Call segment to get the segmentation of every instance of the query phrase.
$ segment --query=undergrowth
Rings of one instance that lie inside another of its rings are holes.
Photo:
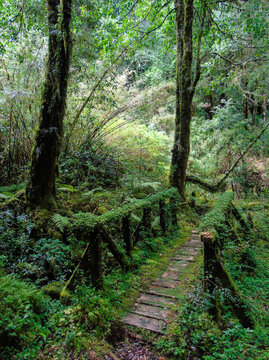
[[[6,254],[1,259],[2,263],[0,285],[5,291],[5,298],[0,299],[0,307],[5,315],[1,324],[0,339],[10,339],[0,344],[1,359],[7,360],[15,356],[17,360],[44,358],[66,359],[67,358],[84,359],[96,356],[101,357],[111,349],[111,343],[122,338],[124,333],[119,321],[122,314],[130,307],[140,288],[145,286],[164,269],[174,246],[183,239],[182,235],[179,241],[177,230],[169,237],[146,238],[134,247],[133,260],[134,270],[124,274],[105,250],[104,253],[104,270],[106,275],[104,281],[104,289],[98,291],[91,286],[87,273],[80,271],[72,291],[67,292],[60,301],[59,295],[64,283],[70,275],[74,267],[78,262],[81,251],[85,246],[84,242],[79,241],[70,233],[59,230],[56,224],[46,212],[42,211],[36,213],[34,218],[25,214],[20,215],[14,210],[6,210],[1,213],[1,252]],[[186,222],[182,213],[181,226]],[[43,229],[47,222],[47,234]],[[186,230],[182,229],[180,234],[185,234]]]
[[[192,290],[182,296],[176,321],[170,326],[166,335],[157,342],[157,348],[171,355],[173,359],[195,359],[212,360],[219,359],[232,360],[236,359],[240,360],[255,359],[263,360],[268,359],[269,324],[267,311],[268,307],[269,288],[268,278],[269,274],[267,265],[269,260],[268,237],[269,230],[268,215],[268,210],[262,202],[257,202],[252,213],[253,225],[254,225],[252,237],[247,239],[242,238],[240,242],[227,241],[223,255],[230,271],[239,289],[240,294],[244,299],[256,321],[255,329],[244,328],[234,316],[229,306],[225,300],[227,296],[233,296],[224,289],[218,289],[218,295],[222,302],[221,317],[219,323],[215,322],[208,312],[210,305],[210,296],[204,293],[201,270],[199,283],[194,285]],[[251,247],[248,241],[252,241]]]

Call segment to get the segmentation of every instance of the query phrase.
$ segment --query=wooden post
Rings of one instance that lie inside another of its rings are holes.
[[[130,227],[130,218],[128,214],[127,216],[123,217],[122,222],[122,230],[125,247],[127,256],[130,258],[132,258],[133,245],[133,241],[131,236]]]
[[[167,229],[166,226],[166,221],[165,206],[165,202],[164,200],[160,200],[159,203],[159,210],[160,222],[160,226],[162,231],[162,235],[165,236],[166,234]]]
[[[201,239],[204,245],[204,290],[211,295],[212,305],[209,309],[209,312],[213,317],[216,321],[219,317],[219,312],[217,306],[216,296],[214,295],[214,291],[216,286],[215,281],[213,274],[215,274],[215,270],[214,270],[216,263],[215,248],[214,243],[214,239],[213,235],[208,232],[203,232],[201,235]]]
[[[204,245],[204,273],[205,283],[204,288],[212,297],[212,306],[209,311],[216,321],[219,319],[219,305],[216,290],[221,289],[229,289],[231,294],[226,300],[230,305],[234,314],[239,320],[244,327],[254,327],[254,320],[248,315],[246,307],[230,274],[225,265],[224,259],[221,256],[221,249],[215,237],[208,232],[204,232],[201,234]]]
[[[126,271],[130,268],[128,260],[123,252],[116,244],[103,227],[100,232],[100,234],[104,242],[106,243],[109,250],[113,255],[115,259],[120,265],[123,270]]]

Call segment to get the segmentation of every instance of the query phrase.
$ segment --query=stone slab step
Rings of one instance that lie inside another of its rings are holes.
[[[180,254],[178,255],[188,255],[186,256],[195,255],[193,256],[197,255],[200,250],[200,248],[198,249],[195,248],[195,249],[191,247],[184,247],[186,248],[182,248]]]
[[[137,302],[138,302],[150,305],[160,306],[165,307],[169,307],[176,304],[177,303],[175,299],[171,298],[167,298],[162,296],[157,296],[153,294],[146,293],[142,293],[138,299],[137,298]]]
[[[166,288],[169,288],[174,289],[178,287],[178,281],[159,279],[158,279],[151,283],[153,284],[150,285],[154,286]]]
[[[177,296],[176,298],[177,293],[177,289],[165,288],[161,287],[151,286],[147,292],[145,292],[145,293],[158,296],[160,297],[164,297],[170,300],[176,300]]]
[[[172,259],[170,263],[173,267],[180,267],[178,268],[182,267],[179,265],[183,264],[187,264],[188,266],[189,261],[188,261],[181,259]]]
[[[202,247],[202,243],[200,247],[199,244],[186,243],[182,246],[181,250],[185,248],[192,248],[198,250]]]
[[[128,315],[121,320],[126,324],[149,330],[153,332],[159,333],[162,334],[165,326],[165,322],[162,320],[158,320],[135,314],[130,314]]]
[[[167,271],[162,274],[162,278],[166,279],[177,280],[178,282],[178,272],[168,271]]]
[[[179,255],[172,258],[172,260],[178,261],[182,261],[193,262],[194,260],[194,256],[183,255]]]
[[[188,266],[190,264],[187,262],[183,263],[183,262],[179,263],[176,263],[169,267],[168,270],[173,272],[177,272],[177,273],[181,270],[182,270]]]
[[[140,315],[151,317],[157,319],[164,319],[162,320],[168,319],[169,313],[169,311],[164,309],[164,308],[153,306],[155,305],[150,305],[138,303],[135,303],[133,308],[132,311],[132,312],[137,314]]]
[[[186,243],[187,244],[194,245],[195,246],[202,247],[202,242],[197,240],[192,240]]]

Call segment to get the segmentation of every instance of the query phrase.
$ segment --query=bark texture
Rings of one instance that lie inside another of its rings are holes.
[[[182,61],[183,49],[183,41],[184,19],[184,0],[175,0],[176,24],[177,49],[177,62],[176,85],[176,105],[175,128],[175,132],[174,143],[172,151],[171,162],[170,185],[177,188],[180,186],[178,184],[179,176],[178,160],[179,154],[179,146],[180,126],[181,122],[180,109],[181,80]]]
[[[195,89],[200,77],[200,49],[204,23],[206,2],[204,2],[204,8],[201,23],[201,27],[198,38],[195,76],[192,80],[193,48],[193,10],[194,12],[193,0],[175,0],[176,23],[177,43],[177,77],[176,100],[175,136],[174,143],[172,152],[170,178],[170,185],[177,188],[182,200],[185,200],[185,192],[186,172],[190,150],[190,127],[192,115],[192,101]]]
[[[61,150],[63,135],[63,121],[65,113],[67,88],[71,53],[71,37],[70,28],[72,5],[72,0],[48,0],[49,51],[48,58],[46,76],[41,107],[40,124],[36,139],[36,143],[32,155],[32,160],[29,179],[26,190],[27,205],[31,208],[41,207],[50,209],[56,207],[56,193],[55,184],[57,169],[58,158]]]

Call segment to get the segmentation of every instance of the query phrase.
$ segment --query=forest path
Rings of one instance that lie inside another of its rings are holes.
[[[122,323],[128,326],[132,326],[131,331],[126,331],[127,341],[119,343],[114,354],[110,353],[109,356],[105,356],[105,360],[167,360],[168,358],[157,355],[143,335],[136,334],[134,329],[145,329],[157,335],[163,334],[168,323],[173,321],[180,298],[183,292],[186,292],[187,283],[190,281],[191,273],[198,271],[198,259],[202,246],[201,239],[198,230],[192,230],[190,236],[186,242],[179,247],[171,258],[165,272],[158,278],[152,281],[148,288],[140,293],[134,304],[133,308],[127,315],[122,318]]]
[[[189,240],[184,243],[172,257],[166,270],[160,277],[152,281],[148,289],[141,292],[130,313],[126,316],[122,318],[122,322],[127,325],[131,325],[135,327],[142,328],[157,333],[162,334],[173,315],[173,311],[178,303],[178,299],[181,293],[182,285],[186,280],[186,272],[191,262],[195,262],[195,258],[202,247],[201,239],[198,230],[192,230]]]

